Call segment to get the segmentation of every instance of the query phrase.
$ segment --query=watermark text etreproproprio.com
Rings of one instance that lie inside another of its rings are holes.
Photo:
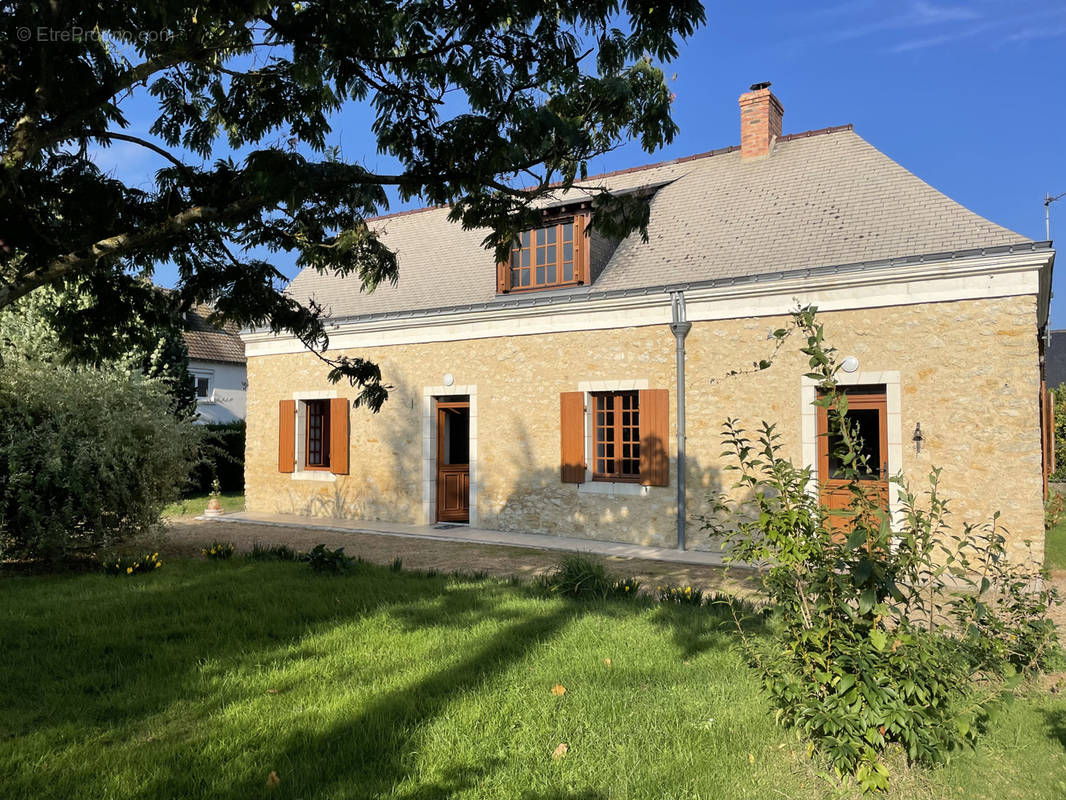
[[[45,26],[21,27],[17,29],[17,38],[22,42],[76,43],[92,41],[105,41],[133,43],[142,43],[168,41],[174,38],[174,32],[165,29],[142,31],[110,30],[90,29],[74,26],[67,28],[56,28]]]

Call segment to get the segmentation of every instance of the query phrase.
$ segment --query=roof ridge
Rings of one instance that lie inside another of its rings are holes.
[[[730,153],[741,150],[740,145],[732,145],[686,156],[674,158],[648,164],[599,173],[580,179],[575,184],[679,164]],[[784,142],[847,131],[852,131],[854,127],[852,122],[844,125],[827,127],[779,136],[777,141]],[[446,203],[390,213],[366,218],[366,222],[380,221],[449,207]],[[561,186],[561,183],[552,183],[551,187]]]

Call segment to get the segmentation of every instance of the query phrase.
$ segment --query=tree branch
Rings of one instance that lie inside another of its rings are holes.
[[[185,164],[177,158],[167,151],[151,142],[140,138],[116,132],[109,131],[102,135],[101,138],[120,140],[136,144],[151,150],[162,156],[180,169],[187,172],[193,170],[190,166]]]

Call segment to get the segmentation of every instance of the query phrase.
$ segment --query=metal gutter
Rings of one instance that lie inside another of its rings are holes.
[[[685,378],[685,339],[693,325],[686,318],[684,291],[671,292],[672,316],[670,328],[676,339],[676,422],[677,522],[677,549],[683,552],[686,548],[686,526],[687,508],[686,485],[686,401]]]

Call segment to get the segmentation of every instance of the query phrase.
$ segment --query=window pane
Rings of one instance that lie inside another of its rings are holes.
[[[572,263],[566,263],[563,268],[563,281],[568,282],[573,280],[573,267]]]
[[[545,284],[545,268],[542,266],[538,266],[536,269],[536,285]]]
[[[551,226],[545,229],[546,235],[546,239],[547,243],[556,243],[556,238],[557,230],[556,226]]]
[[[511,271],[510,282],[511,286],[519,286],[520,282],[521,270],[517,269],[512,269]]]
[[[572,241],[573,237],[573,223],[565,223],[563,226],[563,241]]]
[[[524,249],[529,249],[531,242],[531,235],[529,231],[524,231],[521,235],[521,244]]]
[[[550,284],[556,283],[556,267],[553,261],[547,269],[547,275],[546,282]]]
[[[556,259],[556,249],[555,245],[550,245],[545,248],[546,256],[546,263],[555,263]]]
[[[545,248],[538,248],[536,251],[536,266],[542,266],[545,262]]]
[[[573,247],[572,243],[567,242],[563,247],[563,261],[568,262],[573,261]]]
[[[530,269],[522,269],[522,277],[521,286],[530,286]]]
[[[530,249],[522,250],[521,257],[521,266],[527,269],[530,265]]]
[[[539,245],[544,245],[545,241],[546,232],[544,228],[538,228],[536,231],[536,243]]]

